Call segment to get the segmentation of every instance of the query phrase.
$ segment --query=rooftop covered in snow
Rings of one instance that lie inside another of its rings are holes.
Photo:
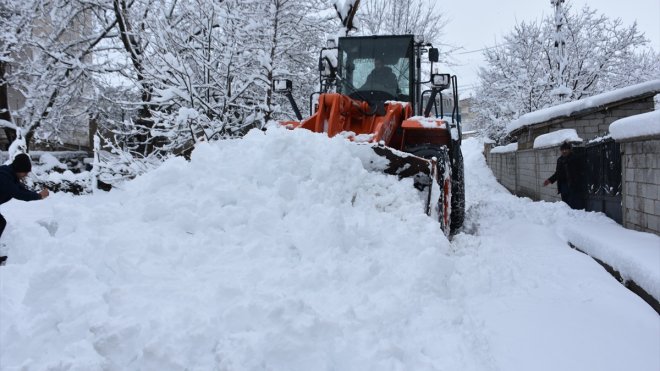
[[[528,113],[513,121],[507,125],[507,132],[511,134],[523,128],[552,121],[556,119],[561,119],[588,114],[607,106],[626,102],[648,96],[652,96],[660,93],[660,79],[658,79],[608,92],[583,99],[554,106]]]

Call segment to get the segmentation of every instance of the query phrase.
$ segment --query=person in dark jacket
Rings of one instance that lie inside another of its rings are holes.
[[[49,194],[49,190],[45,188],[38,193],[26,189],[20,181],[26,177],[31,170],[31,162],[28,155],[21,153],[16,156],[11,164],[0,166],[0,204],[3,204],[14,198],[23,201],[32,201],[46,198]],[[0,213],[0,237],[6,226],[6,220]],[[0,256],[0,264],[4,264],[7,258],[6,256]]]
[[[557,182],[558,193],[561,195],[562,200],[574,209],[582,209],[582,196],[581,191],[582,177],[580,164],[575,154],[573,154],[570,143],[565,142],[560,146],[561,155],[557,160],[556,171],[552,176],[544,181],[543,186]]]
[[[382,58],[377,57],[374,61],[374,68],[367,77],[367,78],[360,90],[373,90],[386,92],[394,96],[397,96],[398,86],[397,78],[390,68],[385,65]]]

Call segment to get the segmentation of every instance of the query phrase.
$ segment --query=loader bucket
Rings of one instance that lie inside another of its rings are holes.
[[[399,151],[389,147],[380,145],[376,145],[371,148],[376,154],[388,160],[388,166],[379,170],[387,174],[398,176],[400,178],[414,178],[416,188],[421,190],[431,183],[431,172],[432,166],[429,160],[415,156],[405,152]]]
[[[373,145],[372,150],[377,154],[387,160],[387,165],[383,167],[372,167],[371,170],[378,170],[390,175],[397,175],[399,179],[406,178],[412,178],[416,189],[427,193],[425,211],[427,215],[432,215],[432,206],[436,201],[434,198],[440,197],[439,193],[434,195],[434,189],[442,191],[440,185],[441,180],[439,178],[440,175],[437,170],[437,159],[434,158],[430,160],[423,158],[382,145]]]

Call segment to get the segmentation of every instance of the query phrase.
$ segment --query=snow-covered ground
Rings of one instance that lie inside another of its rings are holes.
[[[3,238],[10,261],[0,269],[0,369],[55,370],[545,370],[660,370],[660,318],[648,305],[617,282],[592,259],[568,247],[565,226],[577,221],[594,225],[609,225],[603,215],[574,211],[560,203],[538,203],[512,196],[494,180],[484,161],[479,141],[467,139],[464,146],[468,209],[465,230],[449,243],[434,221],[424,215],[422,199],[410,182],[366,171],[361,161],[370,159],[368,148],[306,132],[275,130],[252,132],[244,139],[203,145],[196,149],[190,164],[178,158],[110,193],[76,198],[59,193],[42,202],[4,204],[2,212],[10,223]]]

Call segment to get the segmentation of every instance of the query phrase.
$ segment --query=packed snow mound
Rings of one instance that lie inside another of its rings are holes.
[[[368,147],[304,131],[274,129],[267,132],[253,131],[241,140],[230,140],[198,145],[190,162],[178,158],[110,193],[74,198],[59,193],[44,201],[17,205],[42,212],[37,223],[15,218],[2,239],[8,243],[9,264],[1,268],[0,353],[3,368],[94,370],[208,370],[213,369],[246,370],[337,370],[430,369],[474,369],[469,340],[450,343],[444,340],[464,337],[460,326],[451,326],[452,317],[437,316],[452,310],[442,298],[448,296],[448,243],[437,223],[423,213],[423,197],[410,181],[365,170],[365,163],[376,159]]]
[[[536,202],[510,195],[495,179],[482,156],[483,143],[470,139],[464,141],[467,216],[464,232],[455,236],[450,247],[436,222],[422,213],[423,197],[406,181],[366,170],[380,166],[369,147],[302,131],[278,130],[250,133],[245,139],[199,145],[190,163],[178,158],[126,185],[122,190],[75,198],[59,194],[40,202],[3,204],[2,213],[10,222],[1,240],[8,245],[9,265],[0,268],[0,368],[10,370],[416,370],[607,371],[660,369],[660,324],[657,313],[613,278],[592,259],[568,247],[566,227],[585,223],[595,230],[613,227],[604,215],[573,210],[561,203]]]

